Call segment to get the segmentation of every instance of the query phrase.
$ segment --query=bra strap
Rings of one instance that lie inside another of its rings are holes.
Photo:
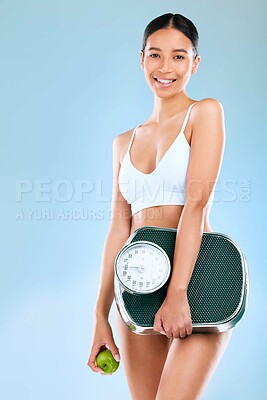
[[[129,151],[135,134],[137,128],[141,126],[141,124],[140,124],[135,128],[134,128],[130,141],[128,147],[128,151]]]
[[[198,103],[196,102],[194,103],[192,103],[189,107],[185,118],[182,126],[181,132],[185,132],[184,131],[185,128],[189,117],[190,111],[194,104]]]

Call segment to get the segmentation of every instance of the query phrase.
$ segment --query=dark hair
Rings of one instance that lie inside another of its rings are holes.
[[[147,42],[148,37],[155,32],[161,29],[174,28],[181,32],[187,37],[191,40],[193,47],[192,49],[194,53],[194,58],[196,58],[198,54],[198,45],[199,37],[197,29],[191,20],[180,14],[167,13],[160,16],[152,20],[146,27],[144,32],[143,39],[142,51],[144,52]]]

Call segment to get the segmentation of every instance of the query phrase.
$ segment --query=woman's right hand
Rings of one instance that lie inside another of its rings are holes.
[[[107,317],[95,317],[94,329],[92,342],[91,347],[91,352],[87,364],[92,370],[94,372],[101,373],[106,375],[102,369],[96,366],[96,358],[98,354],[102,351],[106,350],[108,348],[111,350],[112,354],[116,361],[120,361],[119,350],[114,341],[112,330]]]

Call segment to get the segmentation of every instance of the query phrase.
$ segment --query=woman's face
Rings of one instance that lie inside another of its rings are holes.
[[[192,42],[181,32],[172,28],[167,29],[161,29],[155,32],[148,37],[144,53],[140,50],[141,66],[144,71],[145,77],[150,87],[155,94],[160,97],[167,97],[172,96],[184,89],[190,78],[191,74],[196,72],[200,59],[199,55],[194,61],[194,53],[192,49]],[[160,82],[156,79],[175,80],[174,82]]]

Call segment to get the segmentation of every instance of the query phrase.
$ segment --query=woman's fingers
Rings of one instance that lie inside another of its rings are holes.
[[[169,336],[167,337],[171,337],[172,333],[173,334],[173,338],[184,338],[192,334],[192,326],[188,326],[190,327],[179,328],[175,330],[171,330],[171,329],[167,332]]]
[[[192,325],[190,325],[186,330],[187,335],[191,335],[192,333]]]
[[[153,328],[154,330],[160,332],[161,334],[162,328],[162,322],[159,315],[157,313],[154,318],[154,323]]]
[[[106,349],[106,346],[104,345],[94,345],[92,348],[91,353],[88,360],[87,365],[91,368],[93,372],[102,373],[103,373],[103,370],[100,368],[96,366],[96,362],[95,361],[97,356],[99,352]]]
[[[181,330],[180,331],[180,335],[179,333],[180,338],[182,338],[186,337],[186,331],[187,330],[183,329]]]

